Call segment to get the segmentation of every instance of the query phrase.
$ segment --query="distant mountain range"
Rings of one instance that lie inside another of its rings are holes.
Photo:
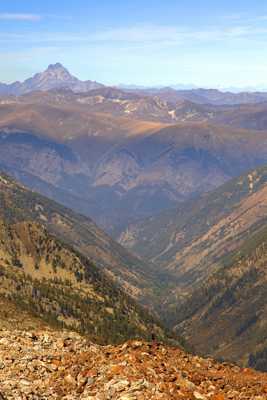
[[[176,100],[176,91],[171,92],[175,96],[167,101],[157,95],[147,94],[107,87],[101,87],[85,93],[75,93],[69,89],[63,88],[46,91],[35,91],[19,96],[0,96],[0,163],[3,169],[12,174],[32,188],[92,218],[112,235],[117,238],[129,223],[147,217],[214,188],[249,169],[265,164],[267,160],[266,132],[267,128],[267,103],[228,105],[201,104],[182,99]]]
[[[168,87],[163,85],[157,86],[148,86],[140,85],[128,84],[130,85],[124,84],[118,84],[117,87],[124,90],[147,90],[154,89],[158,90]],[[192,84],[178,84],[169,86],[171,88],[177,90],[186,90],[197,89],[198,87]]]
[[[75,92],[85,92],[104,86],[96,82],[90,81],[81,81],[77,78],[71,75],[68,70],[59,63],[49,65],[47,69],[43,72],[39,73],[28,79],[23,82],[17,82],[9,84],[0,83],[0,95],[20,95],[39,90],[44,91],[55,89],[61,89],[59,88],[69,89]]]
[[[165,101],[176,102],[183,100],[191,101],[199,104],[228,105],[254,103],[259,103],[267,100],[267,93],[257,91],[253,92],[252,90],[240,92],[232,91],[221,91],[217,89],[206,89],[198,88],[193,85],[175,85],[171,87],[160,87],[150,88],[132,85],[119,85],[118,88],[124,90],[137,93],[141,95],[156,96]],[[21,95],[35,91],[46,91],[56,89],[66,89],[78,93],[84,93],[96,89],[104,88],[103,84],[91,80],[82,81],[74,76],[60,63],[49,65],[47,69],[22,82],[15,82],[10,84],[0,83],[0,95]]]
[[[198,104],[221,105],[234,105],[254,103],[259,103],[267,101],[267,92],[229,92],[221,91],[217,89],[205,89],[201,88],[191,89],[181,89],[177,90],[171,87],[159,88],[161,89],[156,88],[144,89],[133,90],[131,91],[145,95],[159,96],[163,100],[174,103],[182,100],[186,100]]]
[[[193,90],[201,88],[205,90],[210,90],[212,87],[204,86],[198,86],[194,84],[182,84],[160,85],[152,85],[148,86],[144,85],[124,84],[120,84],[115,86],[124,90],[149,90],[154,89],[158,90],[166,88],[170,88],[176,90]],[[234,87],[236,86],[222,87],[224,86],[213,88],[214,89],[224,93],[229,92],[238,94],[239,93],[249,92],[256,93],[263,92],[267,92],[267,86],[263,84],[261,85],[254,86]]]

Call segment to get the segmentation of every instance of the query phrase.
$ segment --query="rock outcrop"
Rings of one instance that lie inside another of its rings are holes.
[[[25,331],[2,329],[0,333],[0,381],[1,399],[8,400],[63,399],[80,400],[102,400],[106,399],[135,400],[168,400],[173,399],[210,400],[242,399],[253,400],[263,400],[267,398],[267,375],[247,369],[242,369],[237,366],[217,363],[210,359],[203,359],[196,356],[186,354],[182,350],[165,346],[161,344],[136,341],[131,341],[119,346],[100,346],[92,343],[75,333],[64,331],[54,331],[48,328],[44,330]]]

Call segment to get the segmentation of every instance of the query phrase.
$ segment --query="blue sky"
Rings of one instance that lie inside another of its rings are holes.
[[[7,82],[24,79],[36,72],[45,69],[49,63],[61,62],[74,74],[83,79],[92,79],[108,84],[128,83],[142,85],[159,85],[192,84],[205,87],[267,87],[267,1],[227,0],[221,1],[201,0],[153,0],[123,0],[92,0],[55,0],[37,1],[5,0],[0,3],[0,81]]]

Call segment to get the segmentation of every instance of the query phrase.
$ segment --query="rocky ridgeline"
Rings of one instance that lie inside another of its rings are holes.
[[[162,399],[220,400],[233,399],[262,400],[267,399],[267,374],[260,373],[249,369],[242,369],[234,365],[220,364],[210,359],[205,359],[184,353],[182,350],[155,343],[151,344],[138,341],[131,341],[119,346],[100,346],[91,343],[76,333],[65,331],[54,331],[49,328],[25,331],[2,328],[0,332],[0,400],[31,400],[61,399],[70,400],[105,400],[112,399],[129,400]]]

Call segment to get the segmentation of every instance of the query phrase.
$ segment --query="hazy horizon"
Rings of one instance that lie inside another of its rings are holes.
[[[103,82],[97,82],[111,87],[115,87],[126,90],[129,89],[143,90],[162,89],[169,88],[177,90],[188,90],[207,89],[211,89],[209,90],[215,89],[224,92],[240,93],[243,92],[254,92],[258,91],[267,92],[267,86],[263,85],[254,86],[246,87],[240,87],[234,86],[236,87],[210,86],[200,85],[198,86],[194,84],[186,83],[175,83],[166,85],[162,84],[158,85],[140,85],[130,82],[121,83],[123,82],[110,84],[102,81]],[[23,82],[28,79],[33,77],[36,74],[44,72],[50,65],[54,65],[58,63],[51,63],[47,66],[41,71],[37,71],[31,76],[29,76],[24,79],[16,79],[12,81],[0,81],[0,85],[1,83],[8,84],[12,84],[18,82]],[[85,80],[92,80],[89,75]],[[64,64],[60,64],[65,68],[66,68]],[[75,75],[78,79],[81,77]],[[72,75],[71,71],[67,69]]]

